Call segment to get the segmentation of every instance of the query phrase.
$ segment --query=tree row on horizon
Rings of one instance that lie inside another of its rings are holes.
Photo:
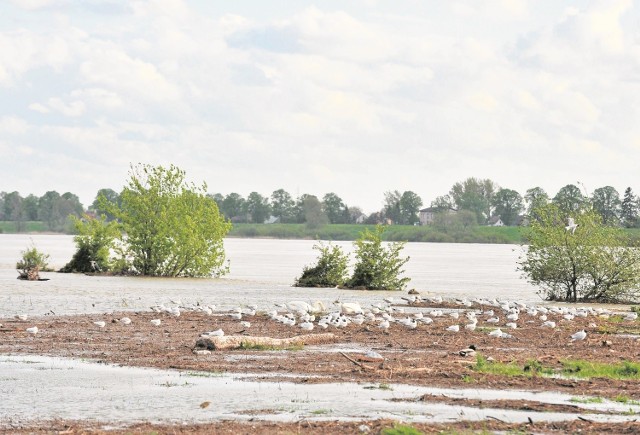
[[[630,187],[626,188],[622,197],[614,187],[606,186],[595,189],[591,196],[573,184],[564,185],[552,198],[543,188],[534,187],[527,190],[523,196],[515,190],[501,187],[491,180],[471,177],[454,184],[448,193],[434,199],[427,210],[445,215],[457,212],[472,225],[484,225],[497,217],[507,226],[518,225],[524,217],[531,216],[537,206],[552,202],[568,212],[579,210],[586,203],[590,203],[608,226],[640,227],[640,201]],[[309,194],[303,194],[295,198],[284,189],[277,189],[269,197],[253,191],[246,198],[235,192],[226,194],[218,193],[208,195],[216,204],[224,217],[234,223],[262,223],[266,222],[301,223],[316,227],[328,224],[371,224],[386,223],[404,225],[420,224],[419,213],[424,204],[422,198],[413,191],[400,192],[396,190],[384,192],[383,208],[367,215],[357,206],[349,206],[334,192],[326,193],[322,198]],[[49,191],[40,197],[31,194],[23,198],[18,192],[0,192],[0,221],[10,221],[15,223],[17,231],[24,231],[26,221],[42,221],[49,231],[63,231],[68,228],[68,215],[79,217],[86,211],[98,214],[109,213],[100,208],[98,198],[101,194],[109,201],[118,203],[120,194],[112,189],[105,188],[99,190],[93,203],[85,209],[75,194],[67,192],[62,195],[55,191]]]

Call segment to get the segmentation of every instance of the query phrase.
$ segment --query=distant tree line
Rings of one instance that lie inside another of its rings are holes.
[[[17,232],[25,231],[27,221],[39,221],[43,222],[47,230],[59,232],[69,229],[69,216],[80,217],[84,210],[79,198],[74,194],[67,192],[62,195],[55,191],[49,191],[40,197],[31,194],[26,197],[22,197],[18,192],[14,191],[9,193],[5,192],[0,192],[0,221],[10,221],[14,223]]]
[[[565,185],[552,198],[544,189],[537,187],[530,188],[523,195],[512,189],[499,187],[493,180],[472,177],[455,183],[447,194],[437,197],[430,203],[431,209],[436,211],[435,225],[442,231],[461,230],[490,223],[498,218],[507,226],[525,224],[535,218],[535,208],[551,203],[566,211],[579,210],[586,203],[590,203],[606,225],[619,226],[630,228],[640,227],[640,201],[629,186],[621,196],[615,188],[608,186],[597,188],[589,195],[574,184]],[[414,225],[420,222],[419,215],[423,202],[419,195],[411,191],[401,192],[397,190],[384,192],[383,207],[367,216],[359,206],[348,206],[337,193],[330,192],[321,197],[309,194],[303,194],[295,198],[284,189],[279,189],[266,196],[254,191],[246,197],[234,192],[227,194],[217,193],[207,195],[214,200],[225,219],[235,223],[257,223],[272,222],[305,224],[310,228],[317,228],[327,224],[383,224]],[[41,221],[48,231],[64,231],[72,228],[68,216],[80,217],[84,209],[77,196],[69,192],[61,195],[55,191],[49,191],[41,197],[30,195],[23,197],[17,192],[0,192],[0,221],[13,221],[17,232],[24,231],[26,221]],[[96,199],[88,208],[89,212],[106,216],[108,221],[116,218],[107,210],[101,208],[98,198],[103,195],[110,203],[120,204],[120,193],[106,187],[98,191]]]
[[[490,179],[467,178],[466,180],[454,184],[448,194],[438,197],[431,203],[431,207],[440,212],[440,220],[466,220],[467,225],[485,224],[498,217],[507,226],[519,225],[536,218],[536,209],[550,203],[556,205],[560,210],[568,213],[582,210],[585,205],[590,205],[596,213],[600,215],[605,225],[632,228],[640,226],[640,201],[631,188],[627,187],[622,198],[614,187],[606,186],[595,189],[591,195],[572,183],[563,187],[552,197],[542,188],[534,187],[527,190],[523,197],[515,190],[500,187]]]

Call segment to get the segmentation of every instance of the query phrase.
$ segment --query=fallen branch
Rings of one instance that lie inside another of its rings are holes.
[[[281,349],[312,344],[320,344],[329,343],[335,341],[335,336],[331,333],[325,333],[323,334],[311,334],[295,336],[290,338],[255,337],[238,335],[220,336],[215,336],[197,339],[195,349],[219,350],[236,349],[244,348],[248,349],[261,347]]]
[[[339,352],[341,355],[353,363],[362,368],[366,370],[377,370],[377,368],[366,365],[360,362],[353,359],[348,356],[343,352]]]

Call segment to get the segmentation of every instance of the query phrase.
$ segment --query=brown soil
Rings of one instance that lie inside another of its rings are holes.
[[[542,390],[612,398],[622,395],[640,401],[640,382],[636,380],[591,379],[575,380],[534,376],[511,377],[479,373],[473,369],[476,357],[463,357],[457,352],[473,344],[479,354],[497,361],[523,365],[530,360],[537,360],[546,366],[559,367],[564,359],[579,359],[612,363],[640,360],[640,340],[616,335],[620,331],[637,331],[640,327],[638,322],[607,320],[591,316],[570,321],[555,319],[559,326],[555,329],[542,328],[538,319],[533,322],[525,315],[518,322],[518,329],[504,331],[514,335],[512,339],[491,338],[487,332],[494,328],[480,320],[477,331],[462,330],[457,333],[444,331],[451,324],[465,325],[466,321],[445,316],[436,318],[431,325],[420,325],[413,331],[399,324],[393,324],[385,333],[374,324],[350,325],[345,328],[314,329],[311,333],[333,332],[337,343],[290,350],[226,350],[198,356],[192,352],[200,333],[221,328],[228,334],[285,338],[301,334],[301,328],[286,326],[261,315],[243,319],[251,322],[250,328],[246,329],[224,312],[212,316],[197,312],[184,312],[178,317],[148,312],[40,317],[23,322],[12,319],[0,319],[0,354],[32,354],[91,359],[122,365],[238,373],[254,373],[257,379],[282,373],[301,375],[293,382],[322,382],[345,381],[368,383],[399,383],[445,387]],[[301,422],[297,424],[220,422],[206,425],[172,427],[152,426],[130,427],[128,433],[142,433],[152,430],[164,433],[253,433],[257,424],[261,433],[357,433],[359,424],[331,422]],[[478,423],[460,423],[456,425],[414,425],[422,431],[459,430],[515,430],[542,432],[584,431],[588,433],[606,431],[608,426],[581,421],[549,424],[538,423],[534,426],[510,425],[497,421],[486,421]],[[348,347],[376,351],[385,358],[383,363],[358,361]],[[94,432],[96,427],[59,422],[54,430],[70,433]],[[583,328],[588,333],[587,340],[571,342],[570,335]],[[392,423],[375,421],[367,423],[375,434]],[[640,430],[637,425],[611,425],[616,433],[622,433],[630,427]],[[36,325],[40,329],[36,336],[29,335],[24,329]],[[25,432],[48,432],[44,423]],[[126,316],[132,319],[131,325],[121,325],[116,319]],[[162,326],[153,326],[149,321],[155,318],[162,318]],[[107,322],[106,328],[99,328],[92,323],[99,320]],[[468,400],[470,407],[480,405]]]

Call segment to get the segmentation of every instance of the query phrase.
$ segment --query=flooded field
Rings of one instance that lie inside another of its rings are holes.
[[[491,400],[525,400],[554,405],[574,405],[573,396],[557,393],[416,387],[402,384],[389,384],[380,389],[377,384],[337,383],[306,384],[247,380],[251,375],[233,375],[191,371],[175,371],[113,366],[82,361],[34,356],[1,356],[0,390],[12,399],[0,403],[0,420],[17,424],[27,424],[37,419],[83,420],[90,414],[92,420],[163,423],[199,423],[222,419],[287,421],[340,419],[349,420],[399,419],[410,422],[448,422],[464,420],[483,420],[490,417],[507,422],[524,422],[529,420],[563,421],[577,419],[579,414],[594,421],[632,421],[632,416],[596,414],[596,411],[620,412],[640,412],[640,405],[626,406],[616,402],[589,403],[588,398],[578,406],[582,413],[536,412],[432,403],[414,399],[426,394],[440,397]],[[38,408],[37,417],[33,411],[34,407]]]
[[[304,267],[314,262],[317,253],[312,248],[314,241],[294,240],[225,239],[225,246],[232,273],[220,279],[165,279],[118,277],[92,277],[75,274],[42,273],[47,282],[27,282],[16,279],[15,263],[24,249],[32,242],[39,249],[51,255],[50,263],[53,268],[59,268],[69,261],[74,251],[72,237],[60,235],[0,235],[0,316],[14,315],[16,311],[42,315],[52,312],[62,314],[147,309],[150,305],[171,299],[179,299],[184,303],[214,304],[220,308],[231,308],[242,304],[253,303],[265,308],[293,299],[320,300],[330,303],[336,300],[355,300],[367,305],[383,296],[397,296],[398,292],[369,292],[329,289],[299,289],[291,286]],[[450,244],[408,243],[404,252],[411,258],[406,267],[406,275],[412,279],[408,286],[422,292],[454,297],[470,297],[509,298],[532,302],[541,302],[534,288],[521,279],[515,265],[521,248],[510,245]],[[339,242],[347,250],[351,250],[351,243]]]
[[[304,266],[314,261],[313,241],[226,239],[225,244],[232,272],[222,279],[163,279],[44,273],[48,281],[32,282],[16,280],[15,261],[32,240],[37,248],[51,255],[51,265],[58,269],[70,259],[74,249],[71,236],[0,236],[0,393],[11,400],[0,400],[0,432],[12,433],[15,428],[45,430],[53,419],[98,428],[144,424],[142,432],[157,431],[156,425],[169,425],[167,430],[195,425],[194,432],[211,433],[210,424],[225,424],[231,434],[262,421],[258,431],[266,430],[268,424],[282,424],[268,433],[291,433],[292,424],[318,422],[318,432],[362,432],[358,425],[343,429],[325,425],[398,421],[419,425],[478,424],[502,430],[521,429],[520,425],[555,422],[561,430],[583,429],[582,424],[610,425],[627,430],[640,413],[640,396],[637,378],[580,380],[564,376],[503,376],[478,372],[474,357],[461,356],[460,350],[472,345],[479,355],[501,364],[525,366],[531,361],[554,372],[562,369],[562,360],[582,358],[613,365],[639,359],[637,321],[625,317],[629,307],[616,307],[624,312],[585,309],[581,318],[575,307],[549,310],[548,317],[558,323],[551,330],[543,324],[533,305],[545,305],[515,269],[520,247],[501,245],[406,244],[405,253],[411,257],[405,272],[425,301],[407,306],[406,292],[376,292],[297,288],[290,286]],[[220,329],[240,337],[288,338],[301,333],[302,315],[281,304],[294,301],[322,301],[334,316],[323,331],[318,318],[311,320],[316,331],[332,333],[331,343],[279,350],[245,348],[198,353],[196,341],[201,333]],[[485,306],[493,298],[510,301],[512,308],[528,306],[504,339],[489,335],[497,326],[506,327],[501,305]],[[359,304],[369,317],[357,320],[353,313],[338,315],[346,301]],[[383,363],[361,363],[349,356],[371,352],[381,355]],[[588,331],[586,340],[575,342],[570,336],[580,329]],[[455,298],[485,298],[472,307]],[[478,328],[468,329],[464,324],[477,315]],[[500,324],[491,323],[494,309],[502,319]],[[593,426],[593,434],[606,426]],[[352,244],[339,243],[349,251]]]

